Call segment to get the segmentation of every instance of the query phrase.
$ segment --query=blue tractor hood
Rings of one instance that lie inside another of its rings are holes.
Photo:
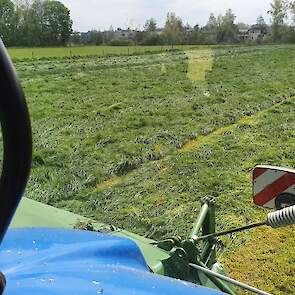
[[[8,231],[0,249],[0,270],[4,273],[7,283],[4,294],[25,295],[39,294],[46,295],[89,295],[96,294],[115,295],[119,294],[142,295],[188,295],[193,294],[212,295],[221,293],[191,284],[152,274],[149,269],[137,245],[131,240],[93,232],[70,230],[37,228],[35,229],[14,229]]]

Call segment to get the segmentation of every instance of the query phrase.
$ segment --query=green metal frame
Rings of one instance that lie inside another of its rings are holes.
[[[211,233],[215,233],[215,202],[213,198],[205,198],[197,218],[190,236],[188,239],[182,239],[178,237],[174,237],[160,241],[151,240],[129,232],[99,223],[81,216],[34,201],[29,199],[23,198],[14,218],[11,226],[12,228],[29,227],[45,227],[89,230],[103,232],[108,232],[114,235],[131,239],[139,246],[151,270],[155,273],[190,282],[218,290],[234,295],[237,291],[231,285],[226,283],[215,277],[207,275],[200,271],[195,270],[190,267],[190,263],[197,264],[220,274],[227,275],[226,270],[216,261],[216,254],[217,242],[215,238],[210,239],[203,241],[198,241],[196,238],[201,235],[206,235]]]

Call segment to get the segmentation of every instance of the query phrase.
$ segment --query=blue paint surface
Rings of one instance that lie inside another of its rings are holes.
[[[9,230],[0,248],[0,269],[6,277],[7,285],[4,294],[25,295],[32,294],[53,295],[95,295],[99,294],[112,295],[122,294],[139,295],[181,295],[199,294],[206,295],[221,294],[221,293],[176,280],[155,275],[150,273],[147,265],[139,249],[135,243],[127,239],[97,233],[71,230],[35,228],[37,229],[21,229]]]

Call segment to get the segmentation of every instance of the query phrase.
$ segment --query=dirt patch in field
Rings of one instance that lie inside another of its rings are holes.
[[[211,49],[205,49],[203,50],[195,50],[185,51],[186,54],[188,58],[188,66],[187,75],[188,79],[192,80],[193,81],[201,81],[205,80],[207,72],[212,70],[213,64],[213,50]]]

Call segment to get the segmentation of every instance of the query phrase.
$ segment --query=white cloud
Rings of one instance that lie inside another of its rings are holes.
[[[66,6],[70,8],[72,17],[74,21],[74,30],[85,31],[94,28],[101,29],[105,29],[112,25],[115,27],[135,27],[142,26],[147,18],[154,17],[160,25],[164,24],[166,13],[172,11],[182,18],[185,23],[188,22],[192,25],[199,24],[205,24],[211,12],[218,14],[223,13],[227,8],[232,8],[239,22],[254,23],[258,15],[262,14],[268,22],[269,18],[266,13],[269,8],[270,0],[178,0],[61,0]]]

